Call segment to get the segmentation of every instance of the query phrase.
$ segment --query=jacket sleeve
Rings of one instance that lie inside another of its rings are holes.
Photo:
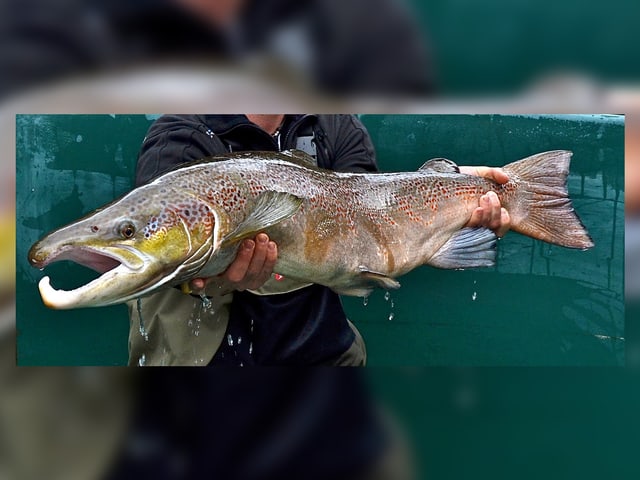
[[[150,128],[141,146],[136,169],[136,186],[147,183],[155,177],[170,170],[183,163],[199,160],[206,157],[227,152],[224,145],[220,139],[201,121],[195,116],[166,115],[159,118]]]
[[[336,171],[349,172],[373,172],[377,170],[375,150],[368,132],[360,120],[355,115],[321,115],[319,123],[323,131],[325,149],[324,153],[327,157],[327,163],[325,167]]]

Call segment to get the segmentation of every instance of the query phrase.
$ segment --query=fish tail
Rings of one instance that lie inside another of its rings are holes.
[[[506,194],[503,203],[509,212],[513,230],[531,237],[551,243],[571,248],[584,249],[591,248],[594,244],[586,229],[575,212],[567,191],[567,180],[572,152],[559,150],[540,153],[507,165],[503,169],[513,179],[518,188],[513,195]],[[510,189],[510,181],[503,187],[506,192]]]

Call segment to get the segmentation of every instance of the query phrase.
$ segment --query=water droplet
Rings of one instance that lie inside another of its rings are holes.
[[[77,143],[81,143],[83,140],[83,136],[79,134],[79,135],[76,136],[76,141]]]
[[[138,361],[138,366],[144,366],[146,363],[146,358],[145,354],[142,354]]]
[[[250,342],[249,347],[249,353],[251,356],[253,348],[252,342]]]
[[[368,296],[364,296],[366,297],[363,297],[363,306],[367,306],[368,304],[369,297]]]
[[[477,292],[474,291],[471,298],[472,298],[472,301],[475,301],[477,297]]]
[[[229,346],[233,346],[234,344],[233,339],[231,335],[232,334],[228,334],[227,338],[228,344]]]
[[[390,321],[394,319],[395,315],[394,311],[395,303],[389,291],[388,290],[385,294],[385,301],[391,302],[390,303],[390,308],[391,310],[389,314],[388,319]]]
[[[142,314],[141,299],[142,298],[138,298],[136,304],[139,321],[139,331],[140,335],[144,338],[145,342],[149,340],[148,332],[146,331]]]
[[[242,340],[242,337],[239,336],[237,340],[237,344],[240,345]]]
[[[210,307],[211,309],[212,304],[211,300],[203,293],[202,293],[199,295],[202,301],[203,308],[207,311]]]

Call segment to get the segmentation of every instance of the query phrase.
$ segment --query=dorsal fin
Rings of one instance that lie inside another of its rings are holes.
[[[433,158],[424,163],[418,170],[430,170],[439,173],[460,173],[459,168],[456,163],[448,159],[444,158]]]
[[[295,149],[285,150],[281,152],[283,155],[287,156],[289,161],[305,167],[310,167],[317,168],[317,164],[315,159],[307,153],[301,150]]]

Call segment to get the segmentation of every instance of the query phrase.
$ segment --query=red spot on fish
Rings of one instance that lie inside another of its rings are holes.
[[[284,276],[280,274],[275,273],[274,276],[275,280],[278,281],[282,281],[284,278]]]

